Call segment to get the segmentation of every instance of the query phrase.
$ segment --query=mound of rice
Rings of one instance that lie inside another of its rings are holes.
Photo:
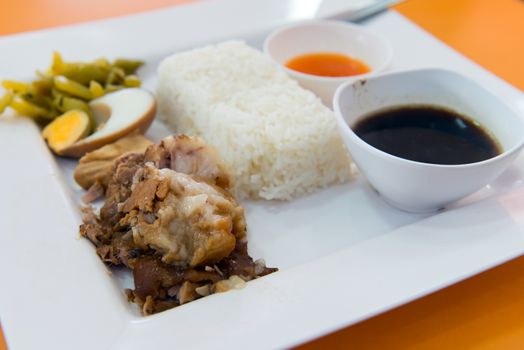
[[[259,51],[239,41],[230,41],[173,55],[165,59],[161,64],[158,71],[159,80],[157,94],[160,117],[175,132],[201,136],[205,141],[218,149],[234,177],[235,193],[241,197],[272,199],[288,199],[332,184],[346,181],[350,176],[350,160],[339,136],[333,112],[322,104],[314,94],[302,88]]]

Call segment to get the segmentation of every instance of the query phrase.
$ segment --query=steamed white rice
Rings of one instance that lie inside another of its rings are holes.
[[[338,133],[333,112],[322,104],[314,94],[302,88],[259,51],[239,41],[229,41],[223,43],[173,55],[163,61],[158,69],[159,81],[157,95],[161,119],[177,133],[201,136],[205,141],[218,149],[234,178],[235,193],[242,197],[273,199],[288,199],[332,184],[346,181],[350,176],[350,160]]]

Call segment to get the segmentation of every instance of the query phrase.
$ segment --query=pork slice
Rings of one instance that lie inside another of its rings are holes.
[[[146,149],[144,162],[152,162],[158,169],[167,168],[186,174],[191,175],[203,181],[228,189],[230,185],[230,177],[223,162],[216,149],[211,146],[206,144],[198,137],[192,137],[184,135],[166,137],[157,145],[152,145]]]

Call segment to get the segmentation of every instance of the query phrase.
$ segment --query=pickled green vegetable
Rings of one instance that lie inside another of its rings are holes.
[[[21,96],[14,96],[9,106],[19,113],[19,114],[34,118],[44,118],[49,119],[53,117],[51,111],[37,105],[28,101]]]
[[[31,89],[34,94],[40,96],[51,96],[51,92],[53,88],[53,81],[51,80],[37,80],[32,82],[32,86]]]
[[[51,73],[54,75],[62,75],[81,84],[87,85],[92,79],[102,83],[106,80],[111,70],[109,66],[102,65],[95,62],[89,63],[80,62],[76,63],[68,63],[63,61],[59,53],[54,52],[53,63],[51,67]]]
[[[93,80],[90,82],[89,89],[94,98],[97,98],[103,96],[105,93],[103,86],[101,84],[94,80]]]
[[[55,90],[53,92],[53,105],[56,109],[62,113],[75,109],[79,109],[89,113],[89,108],[88,104],[84,100],[67,96],[59,91]]]
[[[106,85],[122,85],[126,76],[125,71],[122,69],[117,67],[113,67],[110,72],[106,80]]]
[[[126,74],[130,75],[135,73],[137,69],[141,67],[144,63],[143,61],[137,60],[132,60],[120,58],[114,61],[113,65],[120,68],[124,70]]]
[[[0,114],[3,113],[3,112],[7,106],[11,103],[13,97],[12,93],[8,92],[7,92],[2,96],[0,98]]]
[[[57,89],[63,92],[65,92],[73,96],[79,97],[84,99],[89,100],[93,98],[93,96],[90,89],[79,83],[69,79],[64,76],[55,76],[54,80],[54,84]]]
[[[105,88],[105,91],[108,93],[117,91],[122,89],[125,86],[117,85],[107,84]]]
[[[112,62],[103,57],[90,62],[65,62],[59,52],[54,52],[51,65],[46,71],[37,71],[38,78],[32,82],[23,82],[11,80],[4,80],[1,85],[6,92],[0,96],[0,114],[9,106],[19,113],[36,119],[44,124],[44,125],[54,118],[72,109],[80,109],[90,114],[88,102],[93,99],[98,98],[108,93],[129,87],[137,87],[141,85],[140,79],[133,73],[145,63],[143,61],[119,58]]]
[[[124,80],[123,85],[127,87],[139,87],[141,86],[141,82],[139,78],[137,76],[133,75],[129,75],[124,78]]]
[[[16,93],[27,93],[31,91],[31,84],[27,83],[9,80],[6,80],[2,81],[2,87],[7,90]]]

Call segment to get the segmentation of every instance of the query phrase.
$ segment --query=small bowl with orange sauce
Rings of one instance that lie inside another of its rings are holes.
[[[276,30],[266,38],[264,45],[264,52],[276,62],[293,78],[299,82],[301,86],[314,92],[327,106],[331,107],[334,94],[338,86],[345,82],[364,78],[375,74],[385,69],[389,64],[393,55],[391,46],[386,40],[365,28],[346,22],[330,20],[310,20],[293,24]]]

